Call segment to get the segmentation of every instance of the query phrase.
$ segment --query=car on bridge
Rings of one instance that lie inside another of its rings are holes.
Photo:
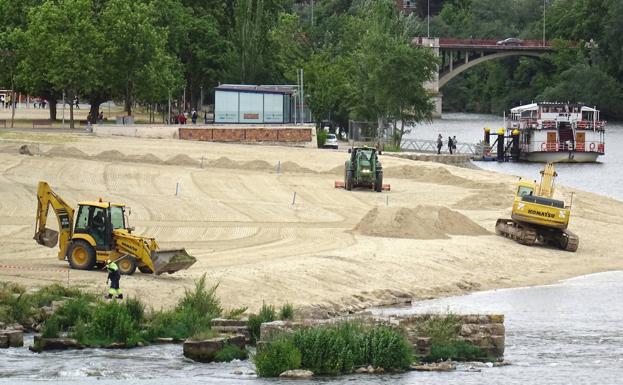
[[[523,40],[522,40],[518,38],[507,38],[496,42],[497,45],[502,45],[507,46],[505,45],[515,46],[519,46],[523,44]]]

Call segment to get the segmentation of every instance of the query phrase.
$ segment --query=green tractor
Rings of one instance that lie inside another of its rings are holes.
[[[345,162],[344,188],[349,191],[357,187],[373,188],[375,191],[380,192],[383,190],[383,172],[381,163],[378,159],[379,152],[375,148],[365,147],[355,147],[348,150],[351,159]]]

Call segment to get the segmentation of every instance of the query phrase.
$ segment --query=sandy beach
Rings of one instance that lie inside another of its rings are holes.
[[[2,132],[0,140],[0,279],[33,286],[59,282],[104,292],[107,278],[103,272],[69,270],[67,262],[56,259],[57,250],[37,245],[34,239],[37,182],[45,179],[69,204],[101,198],[131,206],[130,223],[139,234],[155,237],[162,247],[184,247],[199,260],[192,268],[172,275],[152,276],[139,273],[122,278],[121,286],[128,296],[139,297],[154,308],[171,306],[205,272],[210,283],[219,284],[217,292],[226,308],[246,306],[255,311],[264,302],[278,305],[288,302],[319,314],[359,310],[367,307],[487,289],[543,284],[574,276],[623,268],[623,251],[613,245],[623,232],[623,202],[559,186],[555,196],[568,202],[574,192],[570,230],[580,236],[580,247],[575,254],[551,248],[523,246],[494,234],[495,219],[509,216],[516,177],[487,171],[382,156],[386,183],[391,183],[391,191],[378,193],[366,190],[348,191],[334,188],[334,180],[342,178],[346,152],[272,146],[188,142],[179,140],[102,137],[68,133]],[[29,143],[34,155],[19,155],[19,147]],[[179,182],[179,196],[174,195]]]

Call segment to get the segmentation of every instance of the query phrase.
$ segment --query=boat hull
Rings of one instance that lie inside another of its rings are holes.
[[[591,163],[596,162],[600,153],[596,152],[561,151],[559,152],[522,152],[519,159],[530,162],[546,163],[550,162],[555,163]]]

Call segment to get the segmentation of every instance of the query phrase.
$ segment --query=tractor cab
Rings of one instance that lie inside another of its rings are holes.
[[[96,202],[81,202],[80,201],[74,229],[74,237],[78,234],[84,234],[93,238],[96,250],[110,250],[114,248],[113,235],[113,231],[117,229],[126,229],[125,206],[121,204],[117,204],[108,202],[94,201]]]

